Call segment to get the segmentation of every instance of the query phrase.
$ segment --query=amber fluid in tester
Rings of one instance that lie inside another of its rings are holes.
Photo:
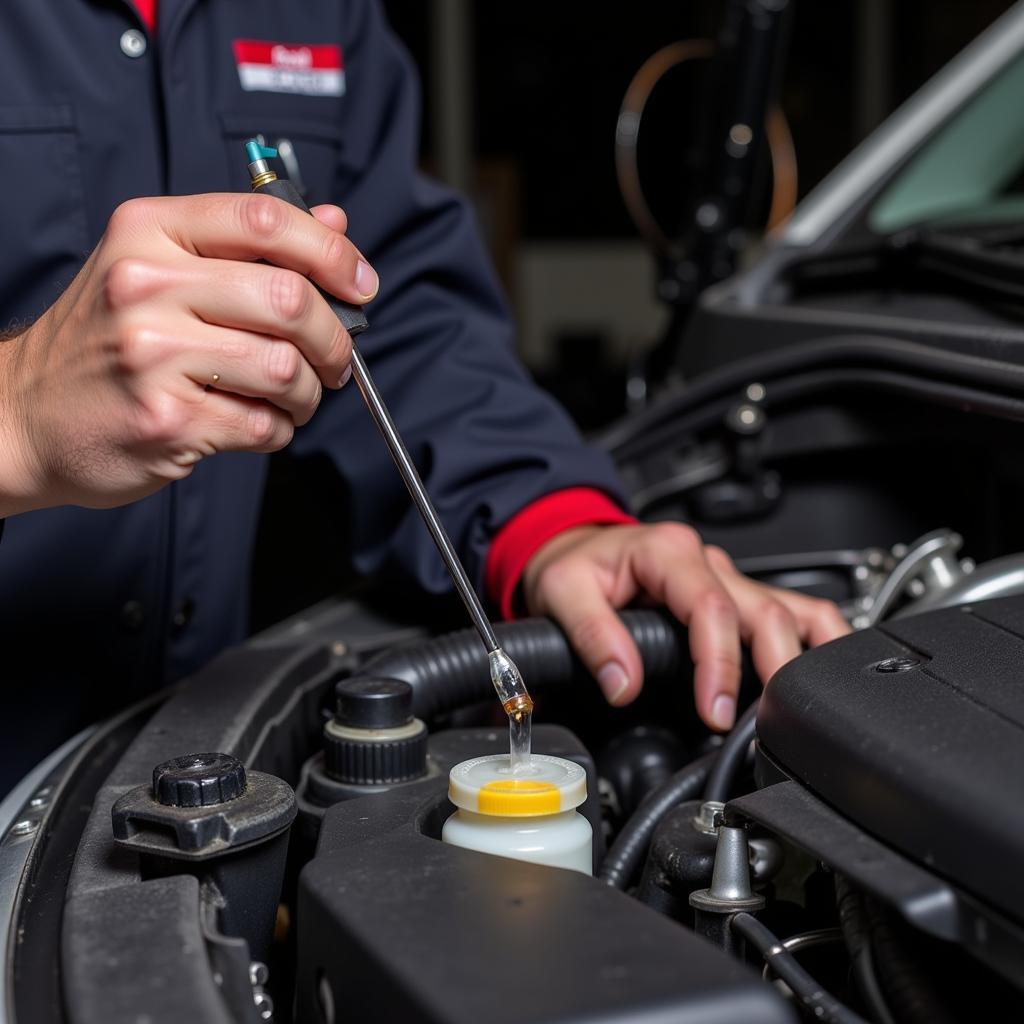
[[[503,708],[509,719],[510,739],[510,766],[513,772],[528,767],[531,761],[531,737],[533,702],[529,695],[517,695],[503,702]]]

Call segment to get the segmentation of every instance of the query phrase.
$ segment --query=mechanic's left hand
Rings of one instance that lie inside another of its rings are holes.
[[[614,611],[643,595],[667,606],[689,629],[689,644],[694,663],[695,699],[699,715],[711,727],[723,731],[734,724],[741,669],[740,642],[749,645],[758,674],[764,683],[784,664],[801,653],[803,645],[815,646],[850,632],[850,628],[834,603],[764,585],[742,575],[722,549],[704,545],[695,529],[676,522],[650,525],[585,526],[565,531],[537,550],[522,576],[523,597],[529,614],[553,616],[562,626],[579,655],[597,679],[606,698],[614,705],[626,705],[638,695],[644,679],[639,651]]]

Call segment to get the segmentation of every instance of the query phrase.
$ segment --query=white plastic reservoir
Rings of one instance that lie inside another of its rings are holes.
[[[586,772],[575,762],[548,755],[532,754],[530,767],[511,772],[508,754],[486,756],[465,761],[452,768],[449,778],[449,797],[458,809],[446,821],[441,834],[445,842],[477,851],[579,871],[592,874],[592,833],[590,822],[575,810],[586,800]]]

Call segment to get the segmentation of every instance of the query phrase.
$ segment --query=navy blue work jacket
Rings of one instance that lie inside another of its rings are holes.
[[[616,495],[618,482],[606,457],[583,444],[563,411],[531,384],[514,358],[510,320],[465,202],[415,173],[420,112],[415,72],[371,0],[160,0],[157,32],[150,37],[129,3],[94,0],[5,0],[0,28],[0,326],[40,315],[67,286],[118,204],[130,197],[248,189],[242,141],[255,134],[292,141],[310,204],[335,201],[348,211],[351,237],[377,268],[382,286],[361,345],[454,540],[477,582],[494,530],[533,499],[566,486],[589,485]],[[9,518],[0,548],[0,664],[4,696],[0,725],[0,788],[64,736],[110,706],[188,673],[246,634],[251,555],[268,460],[255,454],[224,454],[198,464],[190,478],[132,506],[106,511],[62,507]],[[398,565],[427,592],[444,593],[450,584],[353,386],[325,396],[322,408],[292,443],[297,457],[326,456],[350,495],[348,547],[357,570],[367,574]]]

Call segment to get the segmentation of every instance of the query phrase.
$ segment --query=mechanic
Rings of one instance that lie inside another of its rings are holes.
[[[698,712],[716,730],[733,723],[743,640],[763,680],[802,649],[847,631],[834,605],[751,582],[685,525],[638,525],[624,510],[620,485],[606,456],[584,445],[563,411],[533,385],[514,358],[510,320],[464,201],[416,174],[419,93],[409,58],[388,30],[376,0],[228,3],[223,0],[17,0],[6,6],[0,44],[0,166],[3,170],[0,323],[12,325],[0,347],[0,515],[8,517],[0,554],[0,645],[5,686],[0,792],[65,737],[102,713],[197,668],[246,634],[250,565],[269,453],[290,444],[295,457],[327,456],[349,495],[351,559],[362,574],[401,569],[428,593],[447,592],[447,576],[361,401],[347,381],[350,341],[307,278],[346,301],[372,304],[362,347],[468,569],[503,613],[549,614],[561,622],[611,704],[627,704],[642,687],[641,659],[613,611],[641,596],[665,603],[690,628]],[[307,216],[268,197],[248,196],[242,140],[257,133],[291,140],[311,205],[339,199]]]

